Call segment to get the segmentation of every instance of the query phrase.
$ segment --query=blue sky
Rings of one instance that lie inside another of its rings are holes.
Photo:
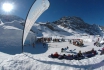
[[[104,27],[104,0],[48,0],[50,1],[50,5],[49,9],[44,12],[38,19],[36,22],[45,22],[49,21],[51,22],[59,19],[64,16],[75,16],[80,17],[87,23],[92,24],[96,23],[95,24],[103,25]],[[29,10],[31,6],[35,0],[0,0],[0,9],[2,4],[3,3],[7,1],[14,4],[14,8],[11,12],[7,13],[5,13],[1,8],[0,10],[0,14],[11,14],[19,16],[25,19]]]

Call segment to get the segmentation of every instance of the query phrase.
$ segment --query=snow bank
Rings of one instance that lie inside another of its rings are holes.
[[[22,53],[24,54],[18,54],[8,59],[3,61],[0,65],[0,70],[103,70],[104,68],[104,55],[101,56],[99,55],[92,58],[80,60],[79,61],[77,60],[63,60],[53,59],[46,57],[40,57],[43,55],[37,55],[39,56],[26,53]]]

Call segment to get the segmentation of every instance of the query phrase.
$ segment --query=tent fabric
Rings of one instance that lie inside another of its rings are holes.
[[[25,41],[30,30],[35,22],[44,11],[47,10],[50,4],[48,0],[36,0],[34,4],[32,6],[28,14],[25,24],[23,35],[23,46],[25,42]]]

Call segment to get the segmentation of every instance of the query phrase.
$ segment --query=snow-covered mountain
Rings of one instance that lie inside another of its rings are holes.
[[[76,17],[75,16],[71,17],[63,17],[56,21],[52,22],[54,24],[59,25],[70,30],[71,29],[77,32],[80,32],[78,31],[89,34],[90,35],[103,35],[100,33],[102,33],[99,26],[95,24],[91,25],[87,23],[85,23],[80,17]]]
[[[39,36],[44,36],[44,34],[47,35],[45,34],[49,35],[50,34],[51,36],[56,35],[67,36],[79,34],[82,35],[98,35],[102,36],[104,31],[103,32],[103,27],[95,24],[91,25],[87,23],[85,23],[80,17],[76,17],[74,16],[72,17],[63,17],[58,20],[53,22],[49,22],[43,23],[41,22],[35,23],[31,30],[31,31],[36,33],[38,37]],[[13,15],[0,15],[0,20],[4,23],[6,24],[4,25],[8,25],[16,27],[20,29],[24,29],[23,28],[25,22],[26,21],[21,18]],[[23,26],[20,25],[22,24]]]
[[[104,26],[100,26],[103,31],[104,33]]]
[[[43,23],[42,22],[34,24],[33,29],[32,27],[32,31],[36,32],[39,36],[44,36],[44,32],[46,36],[46,34],[51,34],[51,36],[54,35],[60,35],[61,33],[61,36],[66,36],[77,35],[75,34],[79,35],[77,34],[82,35],[98,35],[102,36],[104,31],[103,30],[101,26],[95,24],[91,25],[87,23],[84,22],[81,18],[77,17],[63,17],[58,20],[53,22],[49,22]]]
[[[30,32],[26,40],[26,42],[24,48],[24,53],[21,53],[22,43],[22,37],[24,22],[25,21],[21,19],[17,19],[20,17],[14,18],[12,18],[12,19],[8,21],[4,20],[5,18],[3,17],[1,18],[0,19],[0,70],[103,70],[104,68],[104,55],[99,55],[100,53],[99,49],[100,50],[103,48],[101,47],[96,47],[92,44],[95,42],[89,40],[94,39],[98,39],[98,37],[94,38],[90,36],[83,37],[85,47],[77,47],[72,44],[69,44],[69,42],[53,42],[47,43],[45,49],[42,44],[43,43],[36,43],[34,49],[30,44],[31,38],[33,39],[35,35],[34,35],[35,33],[38,37],[41,36],[45,36],[49,37],[50,36],[54,36],[55,38],[61,36],[67,37],[67,36],[71,37],[69,39],[73,38],[77,39],[81,38],[83,34],[89,35],[89,33],[85,31],[86,29],[90,27],[91,28],[89,24],[84,23],[84,21],[80,19],[76,19],[76,17],[71,19],[71,20],[70,20],[69,19],[67,24],[66,21],[62,21],[65,19],[61,19],[57,21],[53,22],[41,23],[43,22],[35,23]],[[67,59],[60,60],[56,58],[56,59],[49,58],[48,55],[52,54],[50,53],[58,52],[60,55],[65,54],[73,54],[75,55],[80,49],[82,52],[91,50],[93,47],[98,53],[99,54],[91,58],[86,58],[82,60],[65,60]],[[62,53],[60,49],[64,47],[69,46],[69,48],[67,51],[67,52]],[[86,25],[85,30],[82,30],[85,28],[77,28],[75,27],[80,27],[81,24]],[[98,28],[97,30],[102,33],[102,29],[99,27],[101,26],[93,25]],[[72,20],[73,23],[69,24],[69,21],[72,22],[70,21]],[[94,33],[94,34],[98,35],[95,31]],[[89,31],[94,31],[93,29]],[[77,37],[76,35],[78,34],[79,36]],[[87,40],[88,40],[88,42],[84,41]],[[74,23],[75,21],[77,23]],[[59,23],[62,22],[64,23]],[[95,29],[96,31],[96,28]]]

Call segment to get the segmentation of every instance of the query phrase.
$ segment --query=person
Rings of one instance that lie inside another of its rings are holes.
[[[64,53],[63,55],[59,55],[58,59],[65,59],[66,57],[66,55]]]
[[[93,53],[94,49],[93,47],[91,51],[92,51]]]
[[[60,57],[59,56],[58,52],[56,52],[52,55],[56,58]]]
[[[96,55],[97,53],[94,49],[93,47],[92,49],[92,54]]]
[[[46,45],[46,44],[44,40],[43,43],[44,49]]]
[[[97,41],[96,43],[95,41],[94,46],[96,46]]]
[[[72,55],[68,54],[67,56],[70,57]]]
[[[104,42],[101,44],[104,45]]]
[[[69,39],[68,40],[68,41],[71,45],[71,40]]]
[[[65,51],[64,50],[64,48],[61,48],[61,52]]]
[[[35,47],[35,43],[33,43],[33,49]]]
[[[72,43],[71,39],[70,41],[70,45]]]
[[[77,55],[78,57],[82,57],[82,54],[80,50],[79,53]]]
[[[95,51],[93,47],[92,50],[86,52],[86,57],[90,58],[91,57],[95,56],[97,54],[96,49]]]
[[[51,55],[47,56],[50,58],[54,58],[53,54],[51,52]]]
[[[83,54],[82,54],[80,50],[79,53],[77,55],[77,59],[80,60],[84,58]]]
[[[64,55],[63,53],[63,57],[66,57],[65,53]]]
[[[104,54],[104,46],[101,51],[100,55]]]
[[[67,50],[69,48],[67,45]]]
[[[98,40],[99,42],[99,37]]]
[[[104,47],[101,49],[104,50]]]
[[[68,60],[72,60],[73,59],[73,55],[68,54],[68,55],[64,57],[64,58]]]

